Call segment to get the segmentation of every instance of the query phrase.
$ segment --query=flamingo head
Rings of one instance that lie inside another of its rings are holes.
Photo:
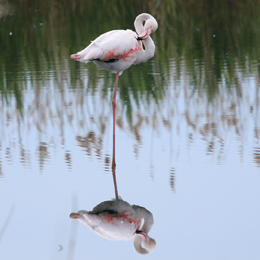
[[[145,22],[143,29],[145,30],[140,34],[139,33],[137,40],[143,40],[147,39],[150,35],[152,33],[156,31],[158,27],[158,24],[155,18],[148,14],[142,14],[139,16],[145,15],[143,16],[147,19],[142,20]]]
[[[155,249],[156,245],[156,241],[152,238],[150,238],[148,234],[143,231],[139,230],[136,231],[136,236],[134,242],[134,246],[136,251],[141,254],[148,254],[152,252]],[[143,243],[143,248],[142,246]]]
[[[144,32],[139,35],[138,36],[137,40],[144,40],[149,37],[152,32],[152,30],[150,29],[146,29]]]

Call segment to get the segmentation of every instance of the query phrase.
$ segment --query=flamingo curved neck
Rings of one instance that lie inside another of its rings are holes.
[[[140,219],[144,218],[144,223],[141,229],[143,232],[148,233],[151,229],[154,223],[153,214],[149,211],[146,208],[135,205],[132,206]]]
[[[139,35],[142,34],[147,28],[152,26],[154,31],[156,30],[158,25],[156,21],[150,14],[144,13],[136,17],[134,24],[136,31]],[[136,60],[134,64],[138,64],[146,62],[148,60],[154,56],[155,49],[155,45],[151,37],[150,36],[143,40],[142,41],[142,42],[145,48],[145,50],[140,51],[140,53]],[[146,23],[143,25],[144,21]]]
[[[137,234],[134,240],[134,247],[137,252],[144,255],[144,254],[148,254],[155,249],[156,245],[156,243],[154,239],[153,238],[149,238],[148,233],[151,229],[154,223],[153,214],[149,211],[146,208],[135,205],[131,206],[133,207],[140,219],[144,218],[144,223],[141,229],[142,232],[146,233],[146,235],[148,238],[149,239],[145,239],[141,238],[144,236],[140,236]],[[143,243],[143,247],[142,245]]]
[[[142,51],[138,57],[136,61],[136,62],[141,63],[143,63],[150,59],[154,56],[155,49],[155,45],[151,37],[149,36],[148,38],[142,41],[145,48],[146,49]]]
[[[141,237],[140,236],[136,236],[134,240],[134,242],[133,244],[136,251],[140,254],[145,255],[150,253],[155,249],[156,245],[156,243],[154,239],[152,238],[151,237],[149,242],[143,241]],[[142,244],[143,242],[143,246],[142,248]]]
[[[137,33],[140,34],[144,32],[145,28],[143,25],[143,22],[147,22],[146,21],[153,18],[154,19],[150,14],[144,13],[139,15],[138,15],[135,20],[134,25]]]

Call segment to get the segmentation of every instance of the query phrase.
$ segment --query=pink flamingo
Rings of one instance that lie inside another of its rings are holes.
[[[155,46],[153,41],[150,36],[151,33],[156,31],[158,27],[157,22],[154,17],[146,13],[142,13],[136,17],[134,24],[137,34],[131,30],[113,30],[103,34],[90,43],[91,44],[81,51],[70,56],[72,60],[86,63],[93,61],[98,66],[113,73],[116,73],[116,78],[112,102],[113,110],[113,135],[115,135],[115,119],[116,97],[116,93],[119,75],[120,75],[128,68],[132,65],[143,63],[147,61],[154,56]],[[142,46],[142,42],[145,47],[145,51]]]
[[[141,254],[149,254],[155,248],[156,244],[155,240],[149,237],[148,233],[151,229],[154,222],[152,213],[143,207],[135,205],[131,205],[125,201],[124,202],[121,198],[103,202],[94,207],[92,211],[81,210],[76,213],[71,213],[69,218],[77,219],[83,223],[91,228],[91,229],[99,235],[105,238],[112,240],[129,240],[134,237],[134,247],[137,252]],[[142,219],[144,219],[144,222],[142,228],[141,225]]]

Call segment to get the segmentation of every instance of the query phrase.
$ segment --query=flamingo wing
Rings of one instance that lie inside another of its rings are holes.
[[[77,60],[81,62],[87,63],[94,60],[98,60],[107,62],[115,60],[128,58],[132,54],[136,52],[141,49],[141,43],[137,41],[137,34],[130,30],[114,30],[109,32],[108,32],[101,35],[97,38],[87,47],[83,50],[71,56],[72,60]]]

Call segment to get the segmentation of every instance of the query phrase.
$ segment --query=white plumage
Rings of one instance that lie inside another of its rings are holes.
[[[135,237],[134,244],[135,250],[141,254],[148,254],[154,249],[156,244],[154,239],[150,238],[148,234],[152,227],[154,222],[152,213],[143,207],[135,205],[131,205],[125,201],[121,199],[113,199],[115,200],[107,201],[103,202],[94,207],[92,211],[81,210],[76,213],[71,213],[69,218],[77,219],[83,223],[91,228],[94,232],[103,237],[112,240],[129,240]],[[144,247],[141,246],[142,242],[143,242]],[[142,226],[142,220],[144,221],[143,226]]]
[[[149,35],[156,30],[158,26],[156,20],[151,15],[143,13],[138,16],[134,22],[137,33],[130,30],[116,30],[110,31],[101,35],[93,41],[92,40],[91,44],[81,51],[75,54],[71,55],[71,59],[82,62],[87,63],[91,61],[102,68],[121,75],[123,71],[132,65],[142,63],[154,56],[155,46]],[[142,40],[145,47],[145,51],[142,46]],[[143,26],[143,22],[145,22],[145,26]]]
[[[130,30],[114,30],[103,34],[90,43],[91,44],[81,51],[70,56],[72,60],[78,61],[86,63],[92,61],[99,67],[117,74],[115,84],[112,102],[113,108],[113,136],[115,136],[115,119],[116,97],[116,93],[119,75],[133,64],[139,64],[145,62],[154,56],[155,46],[153,41],[150,36],[151,33],[156,31],[158,27],[157,22],[154,17],[146,13],[142,13],[136,17],[134,24],[137,34]],[[144,50],[142,45],[146,46]]]

